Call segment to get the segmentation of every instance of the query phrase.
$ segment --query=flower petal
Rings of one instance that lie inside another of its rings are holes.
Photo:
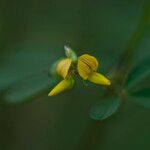
[[[77,67],[79,75],[85,80],[88,79],[89,74],[93,73],[92,72],[97,70],[98,66],[98,62],[96,58],[87,54],[83,54],[85,55],[81,55],[78,59],[78,62]]]
[[[110,80],[106,78],[106,77],[99,73],[95,72],[93,72],[93,74],[92,72],[88,78],[88,80],[96,84],[105,85],[110,85],[111,84]]]
[[[90,70],[89,66],[87,66],[82,60],[81,62],[79,58],[78,61],[77,67],[79,75],[85,80],[88,78],[89,73],[91,73],[91,68]]]
[[[62,92],[71,88],[72,88],[73,84],[74,86],[74,81],[71,77],[71,79],[67,79],[63,80],[54,87],[48,95],[49,96],[54,96]]]
[[[97,69],[99,64],[96,58],[90,55],[86,54],[82,55],[78,58],[78,59],[83,62],[88,66],[92,69],[90,70],[96,71]]]
[[[70,67],[71,65],[71,59],[69,58],[65,58],[67,59],[63,59],[62,62],[61,60],[57,67],[57,73],[64,78],[66,78],[67,75]]]

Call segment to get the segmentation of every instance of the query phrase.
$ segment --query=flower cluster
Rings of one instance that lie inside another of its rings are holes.
[[[59,83],[52,89],[48,95],[49,96],[53,96],[58,94],[61,93],[61,92],[72,88],[74,84],[74,77],[75,75],[79,75],[83,80],[87,80],[96,84],[102,85],[106,85],[107,86],[111,84],[110,80],[103,75],[97,72],[98,66],[99,68],[99,63],[97,59],[94,57],[90,55],[86,54],[80,55],[82,56],[77,57],[74,51],[70,48],[66,46],[65,45],[65,50],[67,58],[61,60],[56,66],[56,70],[57,74],[61,76],[64,79]]]

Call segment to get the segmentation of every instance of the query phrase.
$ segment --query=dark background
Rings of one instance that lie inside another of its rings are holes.
[[[52,63],[59,58],[64,56],[64,45],[69,45],[80,55],[86,53],[96,56],[100,61],[100,71],[109,76],[112,69],[117,63],[120,57],[130,42],[132,36],[138,27],[145,7],[149,1],[139,0],[12,0],[0,0],[0,91],[7,89],[5,97],[11,102],[17,101],[19,104],[0,104],[0,150],[93,150],[150,150],[150,110],[126,100],[122,105],[117,112],[111,117],[103,121],[94,121],[89,116],[90,107],[96,102],[100,100],[100,96],[103,92],[103,88],[95,85],[85,86],[79,81],[77,81],[75,87],[69,91],[52,98],[46,95],[52,88],[45,92],[40,94],[37,98],[31,99],[27,103],[19,103],[21,99],[33,93],[37,93],[51,81],[47,73]],[[136,42],[135,51],[138,56],[135,60],[141,59],[148,53],[150,46],[148,25],[144,29],[146,33],[139,36],[140,41]],[[3,101],[3,94],[1,94],[1,101]],[[150,17],[150,13],[146,16]]]

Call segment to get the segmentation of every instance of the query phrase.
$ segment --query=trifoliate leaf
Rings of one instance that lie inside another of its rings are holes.
[[[90,111],[90,117],[95,120],[103,120],[109,117],[114,114],[117,110],[120,104],[120,100],[117,96],[115,97],[110,97],[106,99],[104,99],[100,101],[94,105],[92,107]]]
[[[143,106],[147,108],[150,108],[150,87],[147,87],[139,91],[133,92],[135,93],[130,93],[129,98],[128,96],[128,100],[132,101],[133,102]]]
[[[150,78],[150,68],[149,70],[150,66],[150,59],[148,58],[146,59],[145,59],[140,63],[138,63],[134,66],[133,67],[130,71],[126,80],[125,87],[128,89],[133,89],[135,87],[140,86],[140,85],[143,81],[143,84],[145,79],[148,79],[149,76]]]
[[[21,103],[28,101],[31,99],[33,100],[36,96],[41,96],[39,95],[45,94],[47,95],[50,89],[55,83],[55,79],[52,79],[54,78],[43,75],[37,75],[39,76],[28,77],[21,80],[23,81],[19,81],[16,83],[12,84],[1,94],[3,95],[2,99],[2,103],[6,103],[10,104]]]

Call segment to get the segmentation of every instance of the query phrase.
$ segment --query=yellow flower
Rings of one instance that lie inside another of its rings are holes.
[[[83,55],[78,58],[78,62],[77,67],[79,75],[85,80],[87,80],[87,79],[92,82],[96,84],[108,85],[112,84],[111,83],[106,77],[101,74],[96,72],[99,65],[99,64],[96,58],[87,54],[85,54]]]
[[[71,79],[65,79],[60,82],[52,89],[48,95],[49,96],[54,96],[66,90],[71,89],[74,84],[74,79],[70,78]]]
[[[61,60],[57,66],[57,73],[64,78],[66,78],[68,74],[71,64],[72,61],[71,58],[68,58]]]
[[[68,47],[65,46],[65,50],[67,58],[64,59],[54,64],[52,68],[53,72],[51,71],[53,74],[57,72],[57,74],[64,78],[63,79],[63,80],[56,85],[50,92],[48,95],[49,96],[53,96],[58,94],[73,87],[75,81],[73,80],[74,76],[79,74],[84,80],[88,80],[96,84],[105,85],[110,85],[111,83],[109,79],[108,79],[103,75],[99,73],[97,73],[97,70],[99,66],[99,64],[98,60],[94,57],[90,55],[86,54],[82,55],[81,56],[77,58],[77,57],[73,50],[72,50]]]

